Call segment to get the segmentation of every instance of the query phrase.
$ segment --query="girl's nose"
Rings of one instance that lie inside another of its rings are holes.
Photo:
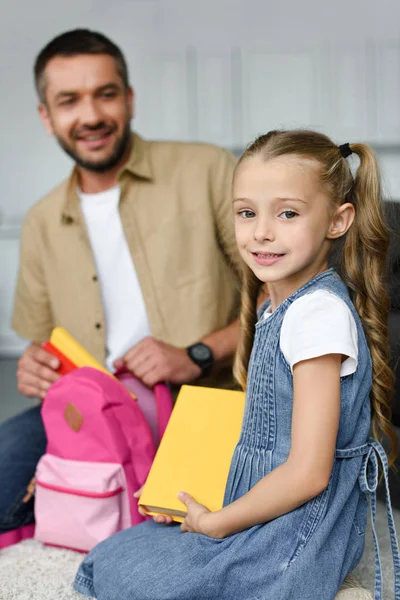
[[[276,238],[272,228],[271,223],[265,220],[266,221],[260,221],[258,222],[254,231],[254,239],[259,242],[268,241],[272,241]]]

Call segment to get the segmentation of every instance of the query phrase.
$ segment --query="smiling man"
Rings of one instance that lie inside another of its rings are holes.
[[[56,37],[40,52],[35,64],[35,80],[40,102],[39,113],[46,129],[75,163],[72,174],[29,211],[23,228],[20,271],[16,294],[13,325],[18,334],[31,341],[18,366],[18,389],[26,396],[44,398],[49,387],[57,378],[57,361],[39,346],[49,337],[53,326],[63,326],[97,358],[111,369],[123,365],[150,387],[161,380],[177,384],[199,380],[207,385],[229,385],[231,360],[236,346],[238,299],[236,270],[232,266],[236,261],[231,202],[231,182],[235,159],[230,153],[210,145],[146,141],[131,132],[130,123],[134,115],[134,93],[129,83],[127,66],[119,48],[103,35],[86,30],[74,30]],[[28,523],[33,517],[31,496],[25,492],[47,443],[40,416],[40,407],[36,406],[0,426],[0,532]]]

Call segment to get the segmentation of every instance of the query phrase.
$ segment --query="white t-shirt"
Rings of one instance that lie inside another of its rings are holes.
[[[82,209],[94,257],[104,310],[107,352],[106,365],[110,370],[114,370],[112,364],[115,359],[120,357],[131,347],[145,337],[150,335],[150,327],[142,293],[135,269],[122,227],[118,208],[120,195],[120,187],[115,187],[100,193],[92,194],[86,194],[78,190]]]
[[[358,358],[358,337],[356,324],[353,316],[346,303],[337,296],[325,290],[319,290],[302,296],[291,304],[284,317],[280,335],[280,348],[292,371],[295,364],[301,361],[329,354],[341,354],[348,357],[342,362],[340,373],[341,377],[353,374],[357,368]],[[268,310],[264,312],[264,318],[269,318],[272,314]]]

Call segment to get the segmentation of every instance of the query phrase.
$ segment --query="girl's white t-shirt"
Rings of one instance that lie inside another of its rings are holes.
[[[283,320],[280,336],[280,348],[292,371],[295,364],[301,361],[329,354],[341,354],[347,357],[342,363],[340,373],[341,377],[350,375],[356,371],[358,360],[358,337],[356,324],[353,315],[345,302],[331,292],[324,290],[319,290],[302,296],[293,302],[287,310]],[[264,319],[272,315],[267,309],[264,313]]]
[[[81,202],[81,206],[93,252],[102,299],[105,319],[105,327],[107,354],[106,359],[106,366],[113,371],[113,361],[122,356],[129,349],[145,337],[150,335],[150,326],[141,289],[133,262],[123,230],[118,207],[120,195],[120,187],[115,187],[100,193],[88,194],[78,191]]]

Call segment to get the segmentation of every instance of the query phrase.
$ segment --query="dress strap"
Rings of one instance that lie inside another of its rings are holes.
[[[359,478],[359,482],[362,492],[368,494],[371,514],[371,521],[373,536],[375,555],[375,583],[374,600],[382,600],[382,573],[378,539],[376,531],[376,492],[379,481],[379,462],[380,460],[385,486],[385,491],[386,507],[392,554],[393,558],[394,576],[394,596],[395,600],[400,600],[400,555],[391,503],[388,476],[388,466],[387,457],[384,449],[379,442],[369,437],[368,443],[358,447],[340,450],[336,450],[336,458],[351,458],[361,456],[363,457]]]

